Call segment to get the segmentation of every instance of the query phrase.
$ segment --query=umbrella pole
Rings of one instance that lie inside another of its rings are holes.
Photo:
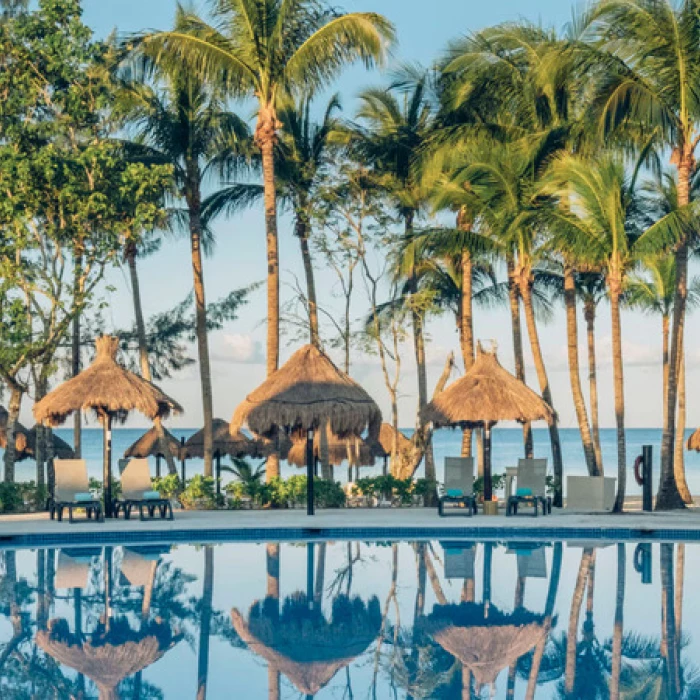
[[[111,414],[106,412],[103,419],[104,456],[103,463],[103,481],[105,517],[112,518],[112,482],[111,463],[112,441]]]
[[[485,423],[484,428],[484,438],[483,442],[484,452],[484,503],[492,501],[492,476],[491,453],[491,423]]]
[[[491,600],[492,564],[492,554],[493,544],[487,541],[484,545],[483,583],[483,595],[484,617],[488,618],[489,609]]]
[[[216,492],[217,496],[221,496],[221,454],[217,450],[216,459]]]
[[[307,430],[306,458],[307,460],[307,515],[312,516],[314,515],[314,451],[313,447],[314,437],[314,429]]]
[[[112,556],[113,552],[112,547],[106,547],[104,553],[104,572],[105,604],[105,633],[108,634],[111,628],[112,606]]]
[[[311,611],[314,606],[314,542],[307,542],[307,603]]]
[[[156,456],[156,478],[159,479],[161,478],[161,455],[159,454],[157,455]]]

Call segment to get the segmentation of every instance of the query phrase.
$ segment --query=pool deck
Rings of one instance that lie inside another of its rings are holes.
[[[455,516],[440,518],[435,510],[422,508],[321,510],[311,518],[303,510],[231,511],[176,511],[174,521],[107,520],[103,523],[83,522],[74,524],[51,522],[46,514],[12,515],[0,516],[0,548],[138,544],[183,542],[200,543],[231,541],[259,542],[268,540],[291,541],[359,539],[364,540],[446,539],[501,540],[635,541],[700,541],[700,510],[696,507],[685,511],[668,513],[644,513],[634,511],[621,515],[575,513],[567,510],[556,511],[550,516],[534,518],[524,515],[515,517],[479,515],[471,518]]]

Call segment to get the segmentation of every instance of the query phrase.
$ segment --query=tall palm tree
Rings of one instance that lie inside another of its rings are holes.
[[[670,321],[675,293],[675,278],[676,268],[674,258],[667,256],[649,258],[644,261],[644,273],[636,273],[630,277],[625,296],[625,303],[631,307],[661,317],[663,385],[663,395],[666,395],[669,377],[669,351]],[[674,469],[677,486],[685,503],[691,503],[692,499],[685,476],[683,453],[685,445],[684,435],[685,415],[685,381],[679,381],[679,410],[674,463]],[[700,279],[696,277],[691,279],[688,285],[688,297],[687,304],[688,310],[700,304]],[[685,352],[682,351],[681,363],[683,368],[685,364]]]
[[[602,0],[588,16],[586,33],[594,48],[592,65],[599,67],[597,111],[601,129],[606,137],[619,136],[636,145],[643,154],[654,154],[659,158],[664,149],[669,149],[678,175],[678,206],[685,209],[691,201],[691,183],[696,170],[696,151],[700,138],[700,101],[696,87],[700,78],[700,0]],[[686,307],[688,276],[688,254],[691,231],[686,227],[679,229],[675,244],[676,273],[669,362],[671,368],[667,387],[661,453],[661,476],[655,507],[660,510],[683,507],[683,500],[677,486],[673,465],[677,402]]]
[[[175,30],[145,36],[144,41],[162,62],[186,64],[191,72],[210,84],[221,86],[237,96],[254,96],[258,104],[255,142],[262,155],[268,270],[268,320],[267,363],[268,375],[277,369],[279,357],[279,263],[277,230],[276,153],[280,123],[278,109],[285,94],[309,93],[328,84],[346,64],[359,60],[369,65],[382,60],[388,46],[393,40],[393,28],[387,20],[375,13],[339,13],[320,3],[309,0],[264,0],[254,3],[244,0],[211,0],[210,4],[215,24],[209,24],[195,13],[179,8]]]
[[[149,157],[172,166],[178,195],[185,206],[180,218],[189,231],[195,300],[195,327],[197,340],[204,419],[204,474],[212,476],[213,438],[212,426],[213,416],[212,384],[207,330],[207,317],[202,250],[211,242],[210,232],[203,217],[208,205],[203,190],[208,184],[217,182],[248,149],[249,129],[238,116],[226,109],[221,95],[212,91],[191,72],[186,69],[172,67],[156,71],[157,87],[152,88],[145,84],[134,84],[130,92],[127,108],[135,135],[131,148],[141,158]]]
[[[403,223],[403,237],[410,242],[413,236],[417,217],[427,205],[429,192],[417,166],[422,147],[433,129],[435,112],[428,73],[419,69],[404,68],[388,88],[372,88],[361,93],[355,124],[349,129],[348,140],[351,155],[370,168],[372,175],[387,194]],[[414,246],[407,246],[394,272],[401,290],[400,297],[406,306],[411,320],[418,382],[418,420],[417,429],[426,444],[425,478],[435,479],[435,466],[427,428],[419,418],[428,401],[428,392],[424,329],[426,314],[425,298],[419,295],[419,277],[423,261],[411,255],[420,249]]]
[[[553,161],[542,187],[541,194],[554,196],[561,205],[549,212],[549,229],[554,245],[560,248],[569,259],[580,262],[583,266],[593,266],[604,270],[611,307],[614,386],[618,457],[618,484],[615,511],[622,512],[624,505],[627,466],[626,453],[624,385],[620,304],[629,273],[644,252],[660,251],[668,240],[677,233],[683,224],[675,211],[655,222],[641,236],[636,229],[636,213],[637,201],[634,178],[629,178],[621,161],[611,156],[602,156],[594,160],[576,156],[562,155]]]

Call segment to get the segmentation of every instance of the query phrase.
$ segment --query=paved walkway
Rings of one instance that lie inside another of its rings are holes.
[[[227,540],[382,539],[452,538],[469,539],[561,539],[582,541],[591,539],[618,540],[700,540],[700,510],[694,508],[686,511],[669,513],[650,513],[632,512],[622,515],[585,514],[562,510],[545,517],[528,517],[484,516],[439,518],[435,510],[419,508],[357,509],[321,510],[309,518],[303,510],[198,512],[176,511],[174,521],[109,520],[104,523],[84,522],[75,524],[51,522],[45,514],[0,516],[0,548],[94,543],[117,544],[175,541],[205,542]]]

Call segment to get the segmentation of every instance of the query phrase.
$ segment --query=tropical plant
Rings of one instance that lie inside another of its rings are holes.
[[[677,202],[679,209],[689,208],[691,200],[691,184],[696,171],[696,150],[699,142],[700,104],[696,87],[700,78],[700,1],[687,0],[677,3],[672,0],[602,0],[587,14],[584,33],[594,50],[589,52],[586,68],[597,76],[597,97],[592,103],[601,135],[609,141],[615,139],[624,146],[631,146],[657,166],[664,150],[670,150],[677,175]],[[673,464],[678,394],[688,281],[688,252],[693,231],[680,226],[673,241],[676,268],[669,362],[671,369],[667,384],[661,454],[661,474],[656,504],[658,510],[683,507],[683,500],[677,486]]]

